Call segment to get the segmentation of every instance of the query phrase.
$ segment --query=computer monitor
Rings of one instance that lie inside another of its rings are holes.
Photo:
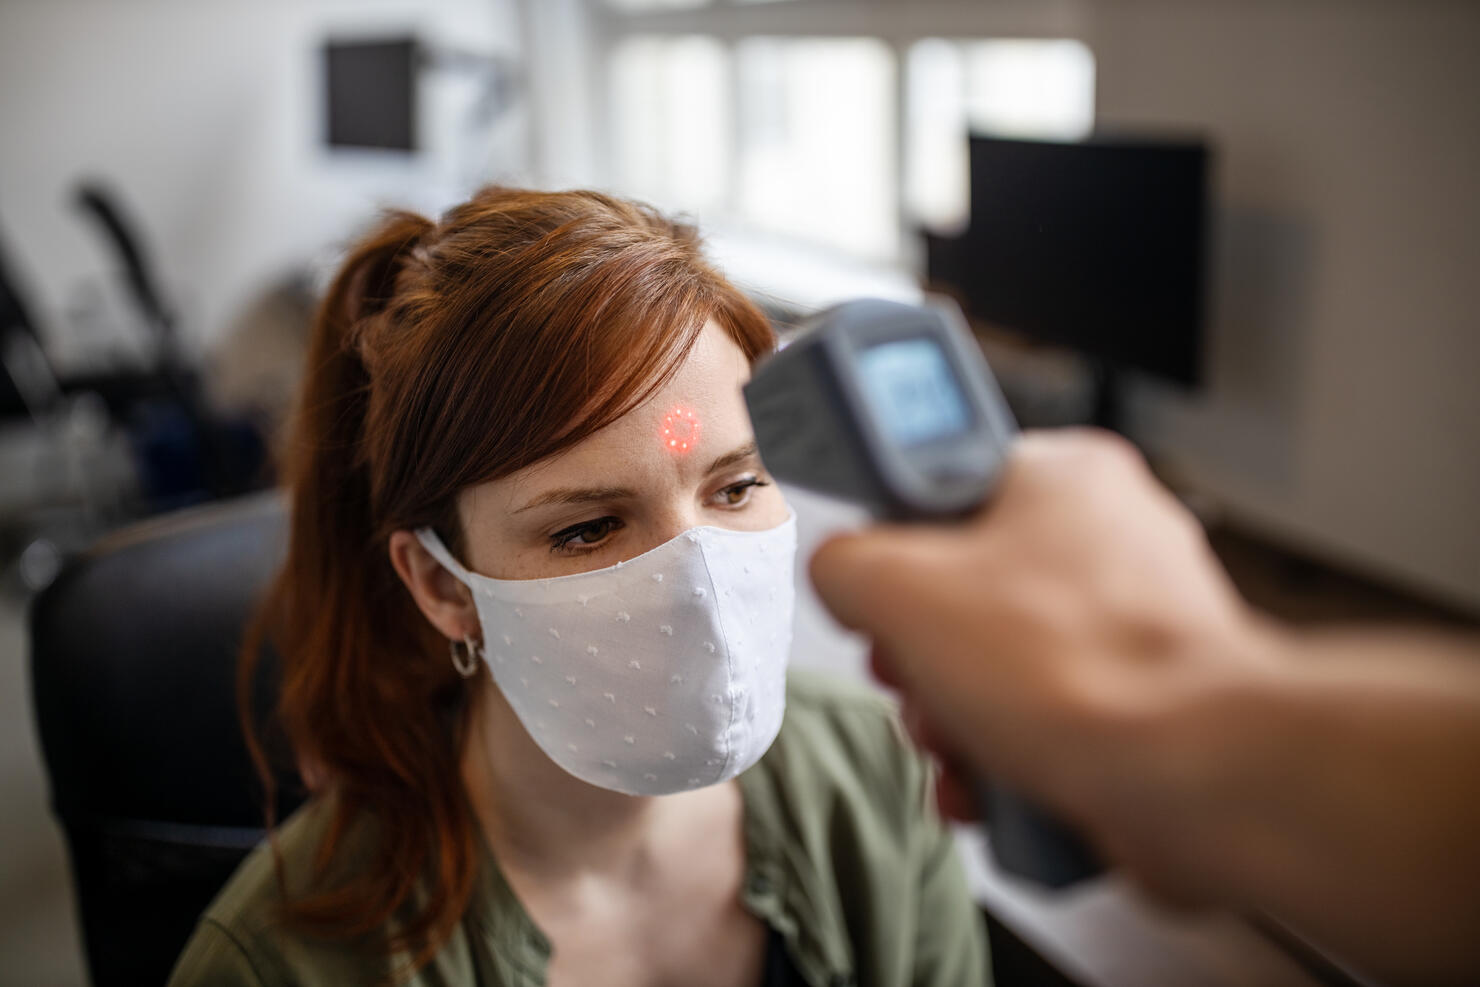
[[[419,45],[410,37],[364,41],[331,40],[323,46],[326,141],[331,148],[367,148],[400,151],[416,151],[416,76]]]
[[[1137,369],[1190,386],[1200,382],[1205,299],[1205,253],[1209,149],[1200,141],[1097,138],[1077,143],[972,137],[970,143],[970,225],[954,242],[933,237],[929,245],[929,276],[956,286],[976,319],[1083,352],[1108,370]]]

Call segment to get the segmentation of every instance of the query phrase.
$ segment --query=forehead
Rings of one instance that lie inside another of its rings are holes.
[[[675,375],[651,397],[629,413],[565,451],[474,490],[478,504],[511,510],[549,487],[632,484],[645,475],[673,472],[691,460],[707,462],[752,438],[751,426],[740,389],[750,376],[750,366],[739,346],[713,321],[707,322]],[[676,434],[694,440],[692,447],[682,451],[668,443]]]

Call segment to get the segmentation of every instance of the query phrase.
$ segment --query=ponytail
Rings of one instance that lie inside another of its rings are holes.
[[[246,634],[238,675],[239,709],[251,754],[264,786],[268,827],[275,824],[277,792],[268,754],[253,719],[251,689],[264,644],[270,641],[282,661],[277,716],[309,789],[331,795],[330,821],[304,895],[290,898],[281,855],[276,858],[285,919],[317,935],[346,939],[382,929],[420,885],[437,905],[401,923],[386,952],[410,951],[414,970],[432,957],[453,931],[470,898],[475,875],[477,835],[457,767],[467,711],[459,708],[463,692],[441,644],[395,576],[375,508],[365,437],[371,387],[366,356],[382,334],[396,332],[394,298],[417,246],[434,227],[430,220],[398,211],[352,250],[322,303],[309,345],[305,385],[282,457],[291,510],[289,555]],[[326,888],[323,881],[347,833],[367,819],[373,822],[377,856],[395,865],[348,870],[345,882]]]

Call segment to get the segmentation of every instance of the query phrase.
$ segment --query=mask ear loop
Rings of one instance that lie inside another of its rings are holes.
[[[429,527],[424,527],[414,531],[418,541],[444,568],[465,585],[470,585],[468,572],[448,551],[434,530]],[[454,668],[465,680],[476,675],[483,655],[483,648],[469,635],[463,638],[463,651],[459,653],[459,641],[449,640],[450,657]]]
[[[470,585],[469,572],[452,556],[433,529],[429,527],[423,527],[415,530],[414,534],[422,546],[446,569],[466,585]]]

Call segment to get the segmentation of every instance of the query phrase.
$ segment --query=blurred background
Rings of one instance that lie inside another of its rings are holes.
[[[713,257],[784,325],[830,302],[865,294],[916,300],[928,289],[960,300],[1025,425],[1098,422],[1125,432],[1205,521],[1246,595],[1288,620],[1369,618],[1474,626],[1480,611],[1480,161],[1480,6],[1466,0],[189,0],[0,0],[0,807],[0,984],[85,983],[64,842],[51,817],[29,698],[25,605],[95,539],[132,521],[270,487],[273,444],[295,386],[314,301],[344,245],[386,205],[438,212],[485,182],[606,188],[688,214],[706,230]],[[1080,901],[1078,933],[1036,929],[1067,913],[1009,893],[998,906],[1078,981],[1115,982],[1128,921]],[[1218,936],[1181,926],[1164,948],[1197,951]],[[853,659],[814,614],[818,652]]]

